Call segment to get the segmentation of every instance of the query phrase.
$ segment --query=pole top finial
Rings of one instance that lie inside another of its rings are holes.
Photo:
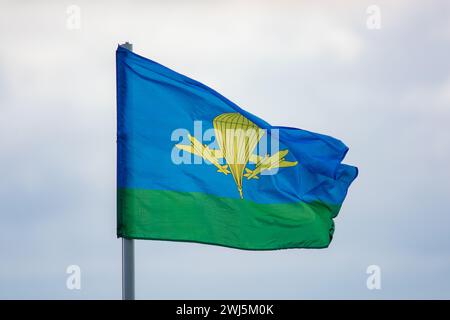
[[[119,45],[131,51],[133,50],[133,46],[132,43],[131,43],[127,41],[128,42],[124,42],[126,43]]]

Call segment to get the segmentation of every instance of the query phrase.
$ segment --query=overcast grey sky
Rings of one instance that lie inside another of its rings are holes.
[[[121,298],[121,242],[115,237],[115,50],[118,43],[129,41],[134,44],[134,51],[209,85],[245,109],[273,124],[297,127],[334,136],[343,140],[350,148],[345,162],[359,167],[360,175],[352,186],[336,223],[335,236],[330,248],[322,250],[289,250],[269,252],[251,252],[197,244],[148,241],[138,241],[136,246],[137,298],[265,298],[269,299],[342,298],[450,298],[450,62],[450,6],[448,1],[251,1],[10,1],[0,0],[0,298]],[[67,290],[66,285],[66,267],[74,264],[81,267],[81,290]],[[370,264],[381,267],[381,290],[368,290],[366,269]],[[368,29],[368,5],[377,5],[381,12],[381,29]],[[72,4],[80,8],[80,29],[74,28]]]

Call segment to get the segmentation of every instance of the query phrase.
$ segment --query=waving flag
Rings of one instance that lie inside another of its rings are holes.
[[[342,142],[331,137],[294,128],[273,126],[240,108],[211,88],[119,46],[116,52],[117,82],[117,236],[127,238],[199,242],[243,249],[264,250],[290,248],[323,248],[329,246],[334,230],[334,221],[346,196],[348,188],[357,175],[357,168],[341,163],[348,149]]]

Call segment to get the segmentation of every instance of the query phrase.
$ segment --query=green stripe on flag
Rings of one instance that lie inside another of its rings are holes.
[[[307,203],[303,202],[286,204],[260,204],[243,199],[224,198],[197,192],[183,192],[156,190],[130,189],[118,189],[117,197],[118,205],[118,235],[125,238],[182,241],[186,241],[218,245],[242,249],[257,250],[268,250],[288,248],[324,248],[329,245],[334,231],[334,224],[332,218],[336,216],[341,206],[331,205],[320,202]]]

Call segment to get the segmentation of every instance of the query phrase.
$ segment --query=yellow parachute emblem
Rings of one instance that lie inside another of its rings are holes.
[[[258,174],[265,170],[270,170],[276,168],[297,166],[297,161],[286,161],[284,157],[288,154],[288,150],[279,151],[271,156],[267,155],[263,157],[253,154],[258,143],[264,134],[265,131],[239,113],[225,113],[214,118],[213,125],[216,139],[219,149],[211,149],[206,145],[204,145],[194,137],[189,134],[190,145],[176,144],[177,148],[201,157],[210,162],[217,167],[217,171],[227,175],[231,172],[235,182],[241,198],[243,198],[243,189],[242,187],[243,177],[250,179],[259,179]],[[246,167],[249,162],[254,163],[256,167],[252,170]],[[223,157],[226,163],[224,166],[219,163]]]

